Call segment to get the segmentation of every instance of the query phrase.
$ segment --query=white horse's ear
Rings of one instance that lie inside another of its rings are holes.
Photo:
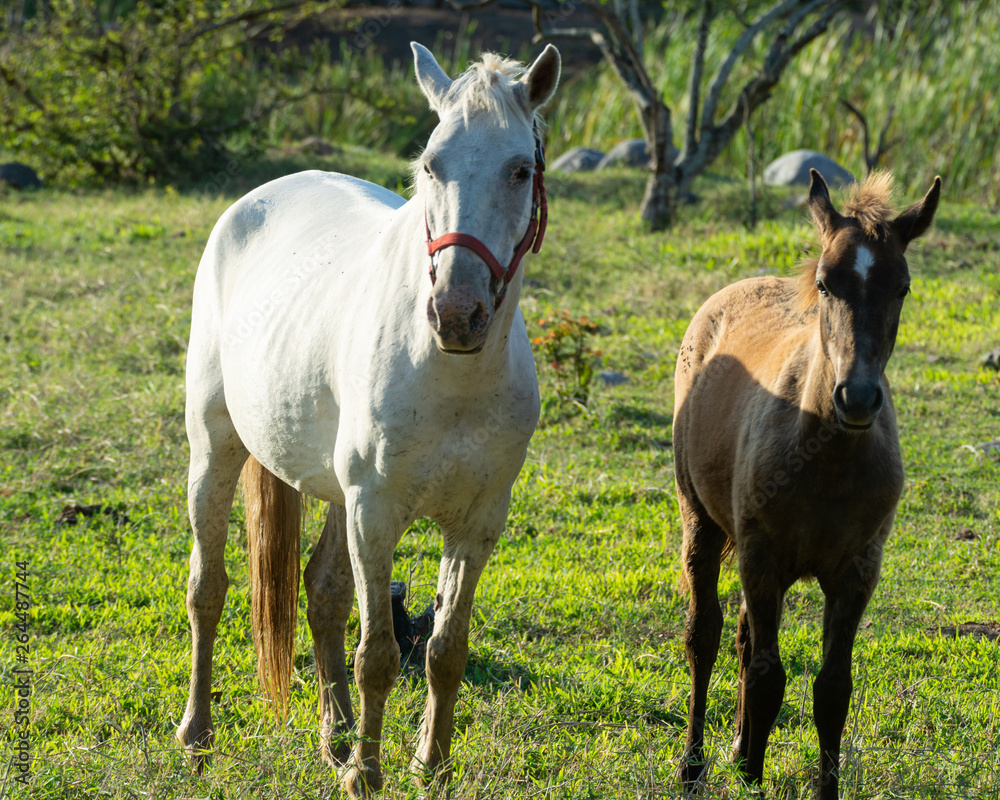
[[[553,45],[548,44],[542,53],[532,64],[520,81],[523,87],[524,98],[531,112],[548,102],[554,93],[559,81],[561,70],[561,58],[559,52]]]
[[[416,42],[411,42],[411,48],[414,54],[415,71],[417,80],[431,107],[434,111],[439,112],[443,106],[445,97],[453,82],[439,65],[431,52],[424,46]]]

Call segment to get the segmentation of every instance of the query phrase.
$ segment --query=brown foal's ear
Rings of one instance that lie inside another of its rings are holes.
[[[830,196],[828,187],[822,175],[814,167],[810,171],[810,185],[808,202],[813,219],[823,237],[828,237],[832,234],[842,217],[833,206]]]
[[[919,237],[927,231],[932,221],[939,203],[942,182],[940,176],[936,176],[932,186],[922,200],[914,204],[904,211],[890,223],[891,228],[900,237],[904,251],[910,241]]]

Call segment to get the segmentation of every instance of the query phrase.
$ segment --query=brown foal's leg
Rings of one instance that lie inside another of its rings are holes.
[[[848,575],[822,586],[826,595],[823,631],[823,664],[813,684],[814,701],[813,708],[821,752],[819,800],[835,800],[838,796],[840,750],[843,731],[848,713],[853,684],[851,673],[852,650],[858,626],[878,579],[877,564],[873,569],[849,569]]]
[[[324,528],[304,573],[304,579],[308,600],[308,621],[313,635],[319,688],[319,703],[321,722],[320,746],[322,759],[335,767],[346,762],[350,754],[350,745],[344,736],[354,725],[345,653],[345,628],[354,601],[354,582],[346,536],[346,514],[344,506],[331,504]]]
[[[735,763],[745,763],[748,755],[749,735],[749,721],[745,699],[746,689],[746,674],[752,659],[752,646],[749,621],[746,603],[742,601],[739,613],[736,637],[736,647],[738,659],[738,673],[737,702],[735,718],[733,749],[731,760]]]
[[[750,635],[751,649],[749,661],[742,676],[739,730],[741,738],[740,750],[744,753],[743,772],[756,786],[762,783],[764,758],[770,732],[779,712],[785,690],[786,674],[780,659],[778,636],[783,599],[786,588],[775,573],[768,554],[742,547],[739,556],[739,565]]]
[[[718,583],[721,555],[727,539],[726,534],[710,517],[697,498],[689,498],[680,490],[678,494],[684,528],[684,537],[682,545],[682,569],[690,589],[690,598],[685,630],[685,648],[691,675],[692,687],[689,702],[689,716],[686,746],[677,777],[684,787],[689,789],[702,778],[706,767],[704,752],[704,732],[707,695],[712,670],[717,656],[723,624],[723,617],[718,597]]]

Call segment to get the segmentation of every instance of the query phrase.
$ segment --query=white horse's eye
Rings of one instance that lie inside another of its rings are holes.
[[[433,174],[428,164],[425,162],[423,165],[423,170],[426,174],[432,178],[433,178]]]
[[[515,169],[512,177],[515,182],[522,183],[527,181],[531,176],[531,170],[527,167],[523,166]]]

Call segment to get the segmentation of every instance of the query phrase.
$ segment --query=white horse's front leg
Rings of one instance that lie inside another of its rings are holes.
[[[192,437],[192,455],[189,476],[188,505],[194,540],[191,556],[186,604],[192,635],[192,668],[187,706],[176,735],[188,754],[194,767],[200,772],[209,759],[214,736],[210,707],[213,647],[228,585],[223,555],[227,536],[230,511],[241,468],[248,454],[233,430],[213,431],[215,449],[208,450],[209,437]],[[205,453],[197,444],[204,444]]]
[[[468,659],[468,633],[473,601],[478,581],[503,528],[509,498],[508,494],[500,514],[492,514],[490,522],[461,530],[444,530],[444,552],[440,568],[436,600],[434,632],[428,643],[426,653],[426,672],[428,684],[428,696],[418,746],[410,769],[426,783],[449,780],[451,770],[449,761],[455,707],[458,691]]]
[[[348,545],[356,583],[361,629],[361,641],[355,655],[355,678],[359,693],[358,740],[351,760],[342,773],[343,786],[351,798],[366,797],[382,788],[383,780],[380,759],[380,747],[385,704],[399,672],[400,651],[393,632],[390,588],[393,553],[407,522],[395,518],[390,503],[383,502],[378,492],[355,490],[347,497]]]

